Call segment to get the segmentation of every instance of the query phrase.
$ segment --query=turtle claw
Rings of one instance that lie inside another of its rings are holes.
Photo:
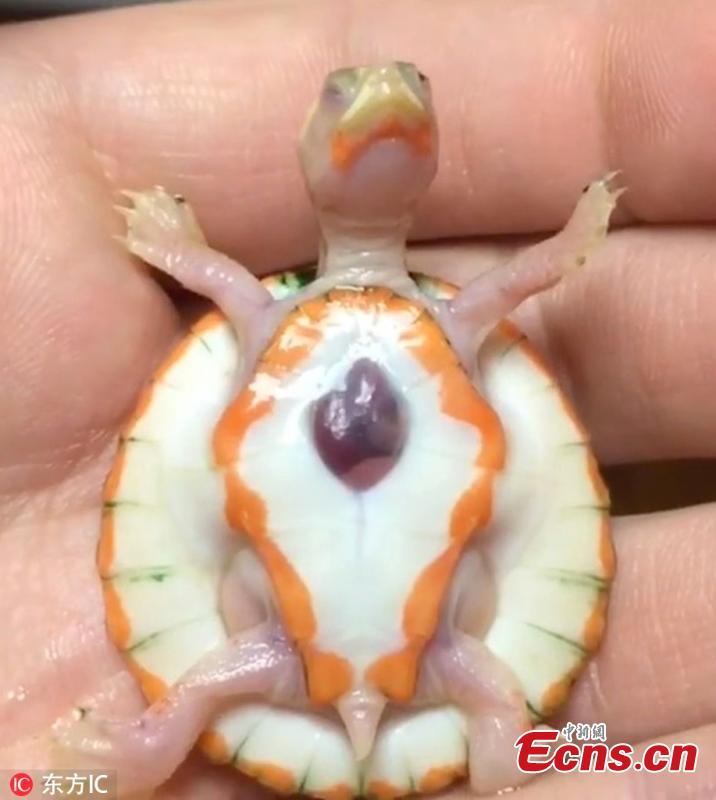
[[[565,227],[562,237],[567,239],[570,247],[564,247],[563,269],[564,273],[583,266],[593,251],[606,236],[610,217],[626,188],[616,181],[621,171],[613,171],[589,184],[580,198],[570,219]]]
[[[622,174],[622,170],[614,170],[593,181],[585,187],[583,194],[594,194],[598,193],[613,203],[612,208],[616,205],[616,201],[627,188],[619,183],[618,179]]]
[[[139,191],[133,190],[122,189],[118,191],[118,193],[129,200],[134,203],[143,193]],[[160,188],[159,186],[154,188]]]
[[[117,204],[113,204],[113,208],[116,212],[120,214],[129,222],[134,212],[134,209],[129,207]]]
[[[171,194],[159,185],[152,189],[142,192],[123,189],[120,193],[132,203],[131,207],[115,205],[115,209],[124,216],[128,224],[128,237],[153,246],[170,247],[185,242],[204,244],[206,241],[193,210],[182,195]]]

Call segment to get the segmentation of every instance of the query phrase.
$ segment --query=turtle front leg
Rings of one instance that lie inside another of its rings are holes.
[[[150,790],[165,782],[184,759],[210,721],[230,698],[259,695],[276,702],[292,702],[305,694],[299,658],[278,626],[266,623],[231,638],[223,645],[205,656],[170,688],[169,692],[140,715],[129,719],[101,719],[90,710],[80,719],[62,719],[55,723],[54,730],[57,746],[69,756],[85,756],[90,767],[117,770],[120,780],[120,795]]]
[[[530,779],[517,766],[515,744],[520,735],[531,727],[523,693],[511,671],[489,651],[482,641],[454,629],[450,632],[440,631],[426,651],[421,674],[420,698],[430,702],[452,701],[465,712],[468,720],[468,752],[470,783],[473,790],[480,794],[490,794],[509,787],[514,787]]]
[[[273,332],[282,312],[267,290],[249,269],[225,255],[209,247],[192,208],[183,196],[170,193],[158,186],[146,191],[122,191],[123,195],[131,202],[131,206],[115,206],[127,221],[127,234],[119,238],[131,253],[157,269],[173,277],[184,287],[209,299],[219,307],[231,322],[241,338],[245,354],[245,363],[251,365]]]
[[[528,298],[552,287],[568,274],[584,265],[589,257],[605,238],[610,217],[624,189],[617,186],[615,180],[617,173],[610,174],[592,183],[585,189],[565,227],[556,235],[522,251],[507,263],[482,274],[467,285],[450,301],[444,304],[438,313],[444,328],[464,363],[469,366],[483,339],[498,322],[511,313]]]

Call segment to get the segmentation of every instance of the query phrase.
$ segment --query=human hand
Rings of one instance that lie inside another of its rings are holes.
[[[623,228],[613,232],[588,269],[523,308],[519,319],[570,388],[603,463],[714,455],[716,449],[714,272],[716,196],[711,32],[716,28],[716,13],[707,2],[595,4],[503,2],[282,3],[208,2],[150,8],[0,28],[0,293],[4,334],[0,354],[0,530],[2,644],[0,666],[0,765],[15,768],[46,764],[43,737],[53,720],[87,695],[102,695],[105,708],[129,714],[143,702],[104,630],[104,612],[94,560],[101,483],[111,460],[117,430],[135,402],[138,390],[180,329],[179,317],[164,293],[111,239],[123,226],[112,208],[118,188],[163,184],[191,198],[212,244],[264,272],[309,261],[315,255],[315,227],[293,152],[303,115],[323,74],[336,65],[397,57],[414,61],[431,77],[442,137],[440,174],[420,211],[414,235],[424,241],[458,236],[466,241],[416,250],[413,265],[460,282],[500,262],[528,235],[561,227],[585,182],[618,166],[630,191],[621,200]],[[669,735],[702,745],[697,774],[550,776],[520,791],[526,797],[584,797],[657,791],[671,797],[706,797],[716,778],[713,750],[716,739],[716,589],[710,573],[716,549],[716,513],[711,505],[615,521],[619,566],[604,645],[575,690],[561,720],[606,722],[611,741],[636,741]],[[167,797],[232,795],[236,773],[193,763],[166,788]]]

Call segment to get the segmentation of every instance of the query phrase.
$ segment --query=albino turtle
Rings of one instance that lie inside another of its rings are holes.
[[[124,430],[107,484],[98,559],[111,637],[126,657],[151,706],[138,720],[109,722],[87,713],[68,738],[118,770],[123,792],[148,789],[165,780],[197,740],[210,759],[233,765],[274,790],[336,800],[362,794],[388,798],[437,790],[466,775],[479,793],[520,783],[513,743],[522,732],[557,709],[601,635],[614,564],[609,532],[608,499],[584,430],[540,355],[505,317],[526,298],[559,282],[603,237],[619,192],[609,176],[588,186],[563,231],[460,290],[405,269],[405,239],[414,203],[436,171],[437,135],[427,79],[408,63],[341,69],[329,75],[301,135],[300,158],[322,231],[321,257],[315,271],[288,272],[259,282],[246,268],[208,248],[188,203],[160,189],[129,194],[127,246],[135,254],[219,306],[197,323],[157,372]]]

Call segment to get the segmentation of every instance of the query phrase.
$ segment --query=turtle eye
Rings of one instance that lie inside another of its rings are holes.
[[[328,102],[337,103],[344,102],[351,99],[355,91],[357,77],[355,68],[343,68],[335,71],[329,75],[324,86],[323,95]]]
[[[332,82],[327,82],[323,91],[323,98],[330,103],[337,104],[344,100],[345,100],[346,94],[343,88],[338,83]]]
[[[418,97],[423,98],[430,94],[430,82],[428,76],[417,68],[414,64],[409,64],[410,69],[404,75],[409,86]]]

